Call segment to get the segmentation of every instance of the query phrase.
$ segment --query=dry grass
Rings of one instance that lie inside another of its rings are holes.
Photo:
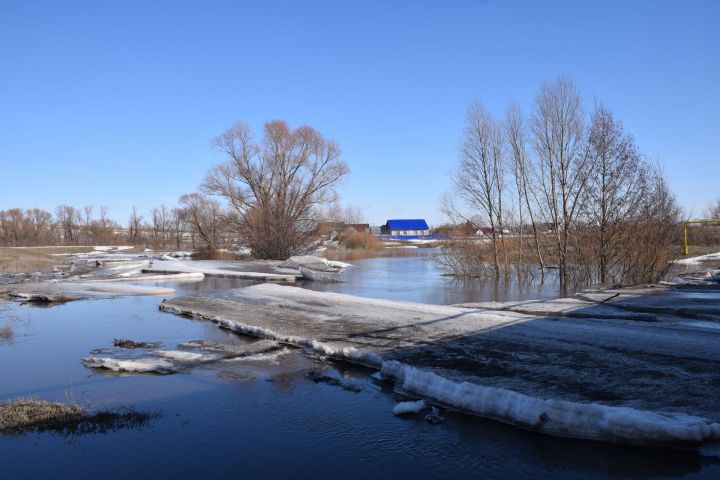
[[[144,426],[151,419],[157,416],[157,414],[138,413],[131,410],[120,412],[102,411],[91,413],[84,408],[74,403],[67,403],[52,402],[31,398],[18,398],[0,404],[0,433],[9,434],[19,434],[34,431],[51,431],[68,434],[81,433],[101,433],[122,428]]]
[[[242,258],[234,252],[229,251],[225,250],[219,250],[201,249],[196,252],[193,258],[197,260],[237,260]]]
[[[341,239],[340,244],[346,248],[352,250],[356,250],[360,249],[365,250],[379,250],[384,248],[384,244],[375,236],[368,232],[366,233],[355,233],[348,235]]]
[[[67,404],[45,401],[29,398],[18,398],[0,404],[0,432],[7,432],[32,430],[45,426],[77,422],[85,416],[85,410],[80,406],[73,404]]]
[[[53,266],[61,265],[64,261],[60,258],[50,256],[50,255],[36,249],[4,248],[0,248],[0,274],[5,273],[15,274],[16,273],[26,273],[42,271],[51,271]]]
[[[161,342],[140,342],[127,339],[113,339],[113,345],[117,347],[129,349],[137,349],[158,348],[161,346]]]

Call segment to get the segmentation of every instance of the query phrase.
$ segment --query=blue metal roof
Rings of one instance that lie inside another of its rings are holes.
[[[391,230],[428,230],[429,228],[425,220],[423,219],[393,219],[387,221],[387,227]]]

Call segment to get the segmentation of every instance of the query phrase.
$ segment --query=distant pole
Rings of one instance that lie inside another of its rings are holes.
[[[688,228],[687,228],[689,224],[697,224],[701,225],[706,224],[720,224],[720,219],[707,219],[703,220],[692,220],[683,222],[684,232],[684,254],[686,257],[689,253],[688,242]]]

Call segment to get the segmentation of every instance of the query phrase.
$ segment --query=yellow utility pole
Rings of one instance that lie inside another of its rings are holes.
[[[715,223],[720,224],[720,219],[715,220],[692,220],[683,222],[684,230],[684,254],[686,257],[689,253],[688,244],[688,232],[687,228],[689,224],[706,224]]]

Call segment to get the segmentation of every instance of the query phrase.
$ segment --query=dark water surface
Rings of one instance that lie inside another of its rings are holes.
[[[14,334],[10,341],[0,340],[0,401],[21,396],[33,396],[50,400],[72,400],[92,408],[132,407],[139,411],[160,413],[148,426],[87,435],[40,433],[0,436],[0,479],[49,478],[57,479],[234,478],[484,478],[488,479],[589,478],[720,478],[720,460],[694,452],[619,446],[543,436],[495,422],[444,411],[445,423],[429,424],[420,415],[403,418],[393,417],[392,408],[402,397],[373,370],[323,361],[296,349],[276,362],[219,362],[172,375],[105,374],[85,368],[79,360],[95,348],[112,348],[113,338],[163,342],[163,348],[171,349],[181,342],[198,339],[241,344],[255,340],[224,331],[212,324],[159,312],[159,297],[128,297],[116,299],[75,302],[49,308],[25,307],[15,303],[0,303],[0,326],[10,324]],[[495,290],[469,284],[454,290],[452,281],[439,275],[423,256],[364,260],[344,274],[349,283],[333,285],[328,289],[368,296],[439,303],[495,299]],[[207,279],[202,282],[173,284],[180,294],[204,291],[219,294],[251,282],[223,279]],[[496,299],[540,298],[546,290],[537,288],[526,293],[506,291]],[[313,370],[338,381],[320,381],[306,375]]]

